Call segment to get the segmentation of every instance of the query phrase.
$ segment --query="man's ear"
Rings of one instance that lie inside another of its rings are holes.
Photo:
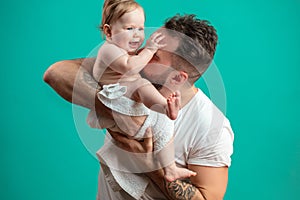
[[[182,71],[175,71],[171,72],[171,84],[179,85],[183,84],[187,81],[188,77],[188,74],[186,72]]]
[[[110,38],[111,36],[111,29],[109,25],[108,24],[104,24],[103,29],[103,33],[107,36],[105,37]]]

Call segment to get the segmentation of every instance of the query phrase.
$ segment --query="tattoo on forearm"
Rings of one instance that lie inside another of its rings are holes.
[[[178,180],[171,182],[167,182],[166,180],[166,188],[170,197],[175,198],[173,199],[184,200],[191,200],[194,196],[197,189],[197,188],[190,183]]]

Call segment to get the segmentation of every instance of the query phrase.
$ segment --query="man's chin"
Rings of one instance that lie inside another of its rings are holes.
[[[157,90],[160,90],[163,86],[163,85],[156,83],[155,83],[151,82],[148,77],[147,77],[143,71],[143,69],[140,73],[141,77],[148,80]]]

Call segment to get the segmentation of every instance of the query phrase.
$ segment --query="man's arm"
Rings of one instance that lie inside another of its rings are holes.
[[[103,116],[108,117],[112,117],[112,111],[106,107],[97,99],[96,94],[99,91],[100,87],[92,76],[92,70],[95,62],[95,58],[86,58],[82,59],[69,60],[57,62],[50,66],[47,70],[44,75],[44,81],[50,85],[59,95],[68,101],[75,104],[91,109],[95,109],[97,114]]]
[[[167,182],[164,178],[163,174],[163,170],[159,170],[154,172],[151,172],[147,174],[149,178],[153,181],[170,200],[176,200],[180,199],[191,200],[222,200],[225,194],[226,189],[228,180],[228,167],[208,167],[196,165],[189,165],[188,168],[193,171],[197,172],[197,176],[191,178],[189,182],[178,180],[171,182]]]
[[[189,182],[185,181],[178,180],[171,182],[166,182],[164,175],[164,170],[160,169],[155,171],[146,173],[147,176],[153,181],[169,200],[222,200],[225,194],[228,180],[228,167],[209,167],[197,165],[188,165],[188,169],[189,169],[198,173],[195,177],[191,177]],[[127,151],[138,153],[144,153],[151,152],[153,148],[152,140],[148,138],[148,139],[141,142],[134,140],[129,139],[123,136],[116,133],[111,132],[112,137],[117,141],[117,145],[121,148]],[[151,129],[147,130],[151,132]],[[148,162],[145,160],[146,164]]]
[[[57,62],[52,65],[48,68],[44,74],[44,81],[50,85],[59,95],[68,101],[91,109],[95,107],[95,95],[97,91],[98,84],[91,75],[93,66],[96,58],[87,58],[85,59],[81,59],[69,60]]]

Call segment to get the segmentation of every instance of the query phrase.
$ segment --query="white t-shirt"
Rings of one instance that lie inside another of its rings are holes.
[[[223,114],[200,89],[195,95],[180,111],[175,123],[175,138],[174,142],[175,150],[175,160],[178,165],[185,167],[189,164],[216,167],[231,166],[231,156],[233,152],[233,144],[234,136],[228,120]],[[124,199],[124,191],[116,190],[111,189],[108,181],[109,173],[103,174],[102,170],[99,176],[99,185],[98,200],[117,199]],[[149,184],[142,199],[164,199],[163,195],[153,184]],[[131,199],[127,197],[126,199]]]
[[[187,164],[191,164],[216,167],[229,166],[231,165],[231,156],[233,152],[233,142],[234,136],[229,121],[223,114],[200,89],[196,94],[180,111],[175,123],[175,139],[174,143],[175,148],[176,163],[182,166],[186,167]]]

